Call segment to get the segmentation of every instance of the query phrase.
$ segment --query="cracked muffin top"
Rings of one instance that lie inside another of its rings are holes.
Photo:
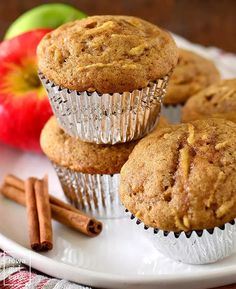
[[[214,84],[195,95],[190,98],[187,102],[183,108],[182,113],[182,121],[186,122],[191,120],[202,119],[211,117],[218,118],[222,118],[230,120],[236,123],[236,78],[233,79],[223,80]]]
[[[83,19],[68,23],[47,34],[40,43],[37,50],[38,62],[39,70],[50,80],[56,84],[69,89],[80,91],[97,91],[101,93],[105,93],[124,92],[146,87],[150,81],[154,81],[165,76],[175,67],[178,57],[178,50],[175,43],[170,34],[162,30],[156,26],[148,22],[138,18],[129,16],[93,16]]]
[[[54,115],[48,121],[42,131],[40,141],[42,150],[52,162],[56,163],[56,164],[78,172],[92,174],[112,174],[119,173],[122,166],[127,160],[129,155],[133,149],[137,142],[138,141],[113,145],[100,145],[83,142],[66,134],[59,126]]]
[[[151,227],[173,232],[208,229],[221,225],[233,220],[236,216],[236,123],[220,119],[207,119],[199,120],[186,124],[174,125],[162,128],[158,133],[147,136],[137,144],[121,171],[120,198],[125,207],[145,224]]]
[[[213,62],[193,52],[183,49],[179,49],[179,58],[178,63],[170,79],[166,96],[163,100],[164,104],[180,104],[184,103],[187,99],[196,93],[220,79],[220,75],[216,67]]]

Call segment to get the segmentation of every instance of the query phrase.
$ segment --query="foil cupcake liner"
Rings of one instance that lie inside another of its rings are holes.
[[[169,105],[163,104],[162,109],[162,115],[166,117],[171,123],[180,123],[181,121],[181,113],[183,105]]]
[[[96,92],[89,93],[88,91],[80,92],[63,88],[46,79],[42,73],[39,73],[39,76],[48,93],[50,103],[54,113],[60,125],[66,133],[72,136],[77,137],[84,141],[100,144],[113,144],[121,142],[126,142],[141,138],[152,130],[157,123],[161,108],[162,99],[165,94],[169,76],[165,76],[155,82],[151,82],[146,88],[130,92],[107,94],[100,94]]]
[[[152,228],[144,225],[144,230],[146,230],[146,235],[156,249],[166,256],[177,261],[189,264],[204,264],[213,263],[235,253],[236,247],[236,219],[221,226],[210,229],[198,230],[186,232],[170,232]],[[137,225],[143,223],[127,210],[126,211],[130,216],[130,218],[136,220]]]
[[[67,199],[72,205],[81,210],[95,217],[100,218],[118,218],[125,217],[124,209],[120,202],[118,193],[120,174],[107,175],[103,174],[87,174],[76,172],[75,171],[58,165],[54,163],[53,164],[61,184],[62,188]]]

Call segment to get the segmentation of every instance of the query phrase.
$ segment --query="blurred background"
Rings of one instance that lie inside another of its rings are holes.
[[[125,14],[138,16],[157,24],[194,42],[209,46],[216,46],[227,51],[236,52],[236,33],[235,24],[236,0],[113,0],[69,0],[65,1],[19,0],[0,0],[0,37],[2,38],[6,29],[14,19],[27,10],[37,5],[53,2],[60,2],[70,4],[84,11],[89,15],[100,14]]]

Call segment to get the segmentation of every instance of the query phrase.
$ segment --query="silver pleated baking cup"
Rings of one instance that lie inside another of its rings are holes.
[[[169,76],[166,76],[151,83],[146,88],[130,92],[107,94],[100,94],[96,92],[91,93],[86,91],[80,92],[73,90],[69,90],[56,85],[51,81],[47,80],[41,72],[39,76],[48,93],[50,103],[54,113],[60,125],[66,133],[72,136],[77,137],[84,141],[100,144],[113,144],[121,142],[126,142],[137,139],[142,137],[152,130],[157,123],[161,108],[161,103],[162,99],[165,94]]]
[[[162,115],[166,117],[171,123],[180,123],[181,121],[181,113],[183,105],[167,105],[163,104],[162,109]]]
[[[164,255],[174,260],[189,264],[204,264],[213,263],[235,253],[236,247],[236,228],[235,219],[228,223],[227,223],[220,227],[216,227],[212,229],[209,229],[178,233],[154,229],[145,225],[144,228],[147,232],[145,234],[157,250],[161,252]],[[132,220],[136,220],[136,224],[142,224],[142,222],[126,210]]]
[[[124,209],[120,202],[118,193],[119,183],[120,174],[107,175],[105,174],[89,174],[79,173],[53,163],[55,169],[61,184],[63,190],[67,199],[72,205],[81,210],[95,217],[100,218],[118,218],[125,217]]]

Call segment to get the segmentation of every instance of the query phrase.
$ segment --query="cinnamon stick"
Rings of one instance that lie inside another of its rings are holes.
[[[21,205],[26,206],[25,194],[24,191],[23,191],[19,189],[14,187],[7,184],[4,184],[0,189],[1,194],[5,197],[16,202],[17,203]]]
[[[25,190],[24,185],[24,181],[23,181],[17,177],[13,175],[9,174],[10,175],[6,175],[4,179],[4,183],[8,185],[16,188],[23,191]],[[78,209],[66,203],[55,197],[51,195],[49,195],[50,203],[69,210],[73,211],[78,212]]]
[[[100,234],[102,230],[102,223],[94,218],[92,218],[84,213],[68,204],[67,204],[53,196],[49,195],[52,217],[59,222],[72,228],[88,236],[94,237]],[[24,185],[24,182],[18,178],[12,175],[5,176],[5,182],[0,190],[3,195],[8,198],[20,204],[25,206],[25,202],[24,189],[22,191],[22,182]],[[70,213],[74,211],[75,215]]]
[[[34,187],[35,183],[35,178],[28,178],[25,183],[25,198],[27,210],[27,216],[28,224],[29,236],[31,247],[33,250],[37,251],[41,251],[42,249],[41,243],[40,241],[40,237],[39,220],[37,210],[36,200]]]
[[[51,204],[52,214],[53,218],[60,222],[61,223],[75,229],[88,236],[94,237],[100,233],[102,229],[102,224],[96,220],[85,215],[81,214],[79,214],[76,212],[65,209],[53,204]]]
[[[52,235],[51,211],[49,200],[48,189],[48,183],[47,178],[42,179],[44,180],[36,180],[34,185],[36,201],[38,216],[39,227],[40,237],[40,242],[43,250],[51,250],[53,246]]]
[[[79,210],[72,206],[64,202],[57,198],[52,195],[49,195],[51,205],[52,204],[68,210],[71,211],[78,213],[82,213]]]
[[[4,179],[4,183],[23,191],[25,190],[25,185],[24,181],[23,181],[19,178],[13,175],[9,174],[10,175],[6,175]]]

